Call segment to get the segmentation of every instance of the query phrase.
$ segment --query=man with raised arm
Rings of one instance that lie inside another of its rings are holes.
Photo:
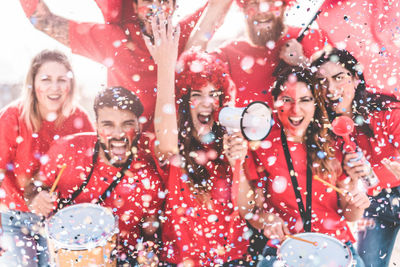
[[[108,86],[121,86],[134,92],[142,100],[144,107],[143,117],[149,122],[144,125],[144,129],[153,128],[152,124],[156,95],[157,68],[144,42],[143,36],[149,36],[152,40],[151,21],[152,15],[163,9],[172,16],[175,9],[175,0],[127,0],[105,1],[101,6],[101,1],[97,1],[100,6],[107,7],[108,11],[103,9],[106,24],[92,23],[78,23],[53,14],[42,0],[20,0],[25,12],[35,27],[65,45],[71,48],[72,52],[92,59],[108,67]],[[179,53],[183,52],[192,30],[201,13],[206,16],[208,23],[215,24],[221,19],[216,16],[211,16],[214,9],[220,9],[220,4],[227,1],[211,0],[207,5],[180,22],[181,35],[179,47]]]
[[[286,9],[293,0],[236,0],[236,3],[244,14],[246,22],[246,32],[247,36],[241,40],[236,40],[228,42],[218,49],[217,52],[222,60],[228,64],[230,74],[238,89],[236,95],[236,102],[237,106],[244,106],[254,101],[265,101],[271,104],[272,97],[270,91],[275,80],[273,73],[280,60],[284,60],[288,65],[302,65],[310,63],[308,58],[316,52],[321,50],[324,46],[329,44],[329,41],[322,32],[315,30],[309,30],[301,43],[296,40],[302,29],[300,28],[287,27],[284,23],[284,18],[287,14]],[[190,45],[199,46],[205,49],[209,40],[207,37],[209,33],[213,33],[215,29],[212,25],[204,23],[201,31],[193,31],[190,41]],[[220,7],[219,11],[215,10],[223,18],[228,9],[225,7]],[[205,20],[201,17],[199,23]]]

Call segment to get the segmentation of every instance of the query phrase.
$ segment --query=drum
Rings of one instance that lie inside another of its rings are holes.
[[[100,266],[107,267],[116,266],[116,259],[117,249],[116,251],[118,228],[118,221],[113,215],[112,210],[93,204],[85,203],[70,206],[60,210],[46,222],[46,230],[48,238],[49,248],[53,265],[61,267],[80,266]]]
[[[284,262],[285,266],[294,267],[308,266],[329,267],[347,267],[352,265],[352,254],[349,248],[344,244],[335,238],[324,234],[316,233],[310,233],[299,233],[294,236],[316,243],[312,244],[306,242],[291,238],[286,239],[281,245],[278,250],[278,258]]]

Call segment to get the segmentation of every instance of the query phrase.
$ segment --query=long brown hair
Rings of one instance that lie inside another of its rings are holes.
[[[59,51],[53,50],[44,50],[34,57],[31,63],[25,82],[20,100],[21,117],[25,122],[28,128],[33,131],[39,131],[41,124],[42,118],[40,114],[37,97],[35,91],[35,78],[40,68],[44,63],[51,62],[56,62],[63,65],[67,69],[70,82],[70,89],[66,101],[63,103],[60,114],[56,121],[56,126],[60,123],[74,111],[76,107],[74,101],[76,92],[75,79],[70,62],[65,54]]]
[[[221,107],[229,97],[230,92],[233,90],[233,83],[228,73],[224,64],[214,56],[206,53],[194,50],[190,50],[181,56],[178,65],[181,69],[177,72],[176,93],[178,108],[178,124],[180,152],[185,161],[185,169],[189,177],[194,184],[201,188],[203,183],[209,181],[210,175],[205,167],[197,162],[192,153],[204,149],[204,144],[195,135],[194,127],[190,112],[190,95],[192,90],[198,90],[210,83],[217,89],[223,93],[219,96],[219,103]],[[218,122],[214,122],[212,129],[213,149],[215,149],[218,156],[214,161],[215,164],[227,164],[223,157],[223,136],[225,132]],[[202,66],[199,70],[193,66]]]
[[[314,77],[311,72],[306,69],[298,67],[294,68],[291,67],[286,69],[278,75],[275,85],[272,91],[273,96],[275,101],[282,91],[283,86],[293,74],[296,78],[297,82],[304,82],[311,91],[315,99],[315,111],[314,116],[307,129],[305,138],[307,151],[311,158],[313,169],[313,173],[322,176],[322,177],[334,180],[341,175],[342,171],[340,163],[335,157],[334,139],[329,129],[330,124],[327,111],[324,102],[319,101],[316,99],[323,97],[321,90],[315,90],[316,85]]]

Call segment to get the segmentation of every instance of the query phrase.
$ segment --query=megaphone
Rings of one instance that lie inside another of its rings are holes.
[[[259,141],[265,139],[268,135],[271,129],[273,123],[272,116],[272,111],[266,103],[257,101],[251,103],[246,107],[239,108],[235,107],[225,107],[220,110],[219,114],[218,119],[221,125],[225,127],[230,134],[235,130],[240,130],[245,138],[250,141]]]

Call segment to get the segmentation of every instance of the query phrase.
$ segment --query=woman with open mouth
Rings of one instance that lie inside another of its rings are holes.
[[[49,266],[46,239],[42,235],[41,215],[45,213],[40,210],[30,210],[30,204],[40,198],[24,195],[24,189],[38,172],[41,163],[44,164],[49,159],[45,155],[53,141],[63,136],[76,133],[93,131],[93,127],[89,120],[87,115],[75,102],[76,91],[74,74],[68,59],[63,53],[56,51],[44,50],[33,58],[20,98],[0,111],[0,160],[1,190],[4,195],[1,199],[2,208],[1,217],[3,235],[0,246],[6,251],[0,258],[0,266]],[[51,199],[50,195],[44,191],[38,193],[44,195],[44,199]]]
[[[400,138],[400,103],[393,97],[370,93],[366,91],[367,85],[363,75],[362,68],[358,61],[346,50],[333,49],[323,53],[320,57],[313,62],[313,66],[318,68],[317,77],[320,82],[323,97],[319,101],[322,105],[327,105],[328,113],[331,120],[340,115],[346,116],[354,120],[355,124],[354,130],[350,135],[364,155],[360,158],[358,153],[346,153],[344,157],[344,169],[347,174],[357,176],[361,179],[372,176],[379,178],[379,183],[368,188],[368,195],[370,195],[371,205],[365,212],[363,223],[369,227],[359,230],[358,251],[367,266],[388,266],[396,238],[396,235],[400,228],[399,206],[400,194],[400,152],[399,148]]]
[[[357,266],[364,266],[360,258],[352,246],[354,240],[346,221],[354,221],[361,217],[365,208],[369,205],[368,197],[357,189],[357,176],[346,180],[346,175],[342,172],[340,151],[334,150],[333,139],[327,129],[328,121],[324,104],[317,104],[315,100],[318,93],[314,86],[314,79],[311,72],[305,69],[295,68],[289,68],[279,75],[272,92],[277,120],[269,135],[259,148],[249,153],[248,164],[248,176],[256,194],[248,194],[249,198],[248,203],[255,203],[248,206],[248,213],[255,216],[245,215],[249,223],[263,234],[270,240],[263,253],[265,257],[257,266],[275,266],[276,256],[276,249],[272,245],[283,241],[291,235],[303,232],[316,232],[333,236],[348,246],[351,250]],[[347,190],[348,194],[340,194],[316,179],[316,176],[337,187],[342,193]]]
[[[182,55],[177,64],[177,42],[179,31],[175,32],[170,20],[159,14],[159,19],[153,21],[153,29],[156,40],[147,44],[158,67],[158,88],[154,123],[156,138],[154,150],[167,190],[164,221],[162,225],[163,248],[161,254],[161,259],[168,264],[182,264],[186,266],[213,266],[229,263],[233,266],[240,265],[247,251],[248,242],[244,236],[245,222],[238,216],[233,216],[235,207],[232,202],[231,190],[233,174],[232,167],[237,159],[243,161],[247,151],[247,144],[239,132],[228,136],[220,125],[214,120],[220,107],[227,102],[233,83],[222,62],[210,55],[192,50]],[[177,71],[175,85],[175,66]],[[178,108],[177,113],[175,109],[176,103]]]

